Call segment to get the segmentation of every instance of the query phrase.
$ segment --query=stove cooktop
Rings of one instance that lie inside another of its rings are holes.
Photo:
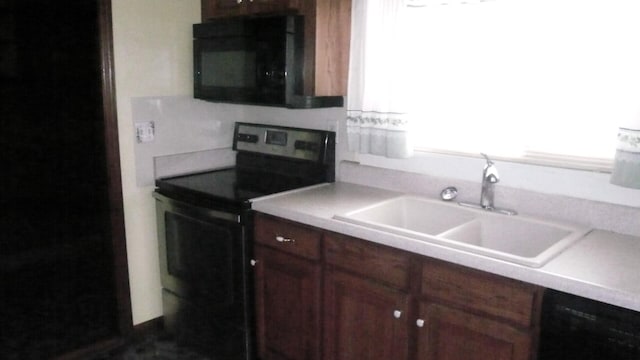
[[[225,207],[235,209],[248,208],[248,200],[252,198],[261,196],[266,194],[253,191],[249,189],[242,189],[238,187],[237,176],[237,172],[235,168],[225,168],[227,169],[214,170],[205,172],[158,179],[156,181],[156,191],[164,195],[192,204],[213,208]]]
[[[245,209],[250,207],[249,200],[254,198],[309,185],[282,176],[264,173],[253,173],[242,171],[234,167],[166,178],[156,179],[156,191],[162,194],[181,201],[210,208],[220,208]]]

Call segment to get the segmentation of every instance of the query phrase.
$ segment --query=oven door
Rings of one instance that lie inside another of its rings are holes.
[[[202,208],[172,199],[155,192],[156,203],[161,281],[164,289],[180,297],[195,303],[201,303],[217,314],[216,318],[242,318],[247,295],[247,240],[244,233],[240,214]]]
[[[175,337],[179,344],[195,347],[212,356],[221,356],[226,359],[246,359],[251,353],[251,337],[249,293],[248,252],[245,219],[246,215],[203,208],[169,198],[156,192],[156,205],[163,304],[163,312],[166,330]]]

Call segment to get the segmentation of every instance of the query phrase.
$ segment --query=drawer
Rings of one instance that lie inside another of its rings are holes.
[[[310,259],[320,259],[320,246],[322,235],[320,230],[284,220],[260,214],[255,215],[255,226],[254,233],[256,242],[276,249],[284,252]]]
[[[490,315],[527,327],[537,325],[539,315],[537,311],[542,294],[541,288],[537,286],[459,266],[428,259],[423,262],[422,273],[422,295],[430,298],[434,298],[451,305],[474,310]]]
[[[325,262],[347,270],[401,289],[406,289],[408,286],[408,278],[410,262],[410,255],[406,252],[390,248],[366,241],[343,235],[332,233],[327,233],[325,237],[324,248]]]

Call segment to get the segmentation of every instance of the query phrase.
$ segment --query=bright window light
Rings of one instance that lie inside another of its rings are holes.
[[[488,2],[413,7],[409,8],[410,53],[407,57],[410,67],[417,70],[406,80],[415,127],[413,132],[416,148],[459,153],[485,153],[501,158],[536,159],[571,165],[580,162],[588,167],[608,167],[615,152],[617,127],[628,119],[637,117],[640,111],[640,1],[628,0],[497,0]]]

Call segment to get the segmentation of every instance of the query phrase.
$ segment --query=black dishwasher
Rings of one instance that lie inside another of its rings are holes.
[[[544,298],[539,357],[540,360],[572,359],[591,360],[640,360],[640,313],[630,310],[565,293],[553,290],[547,290]]]

